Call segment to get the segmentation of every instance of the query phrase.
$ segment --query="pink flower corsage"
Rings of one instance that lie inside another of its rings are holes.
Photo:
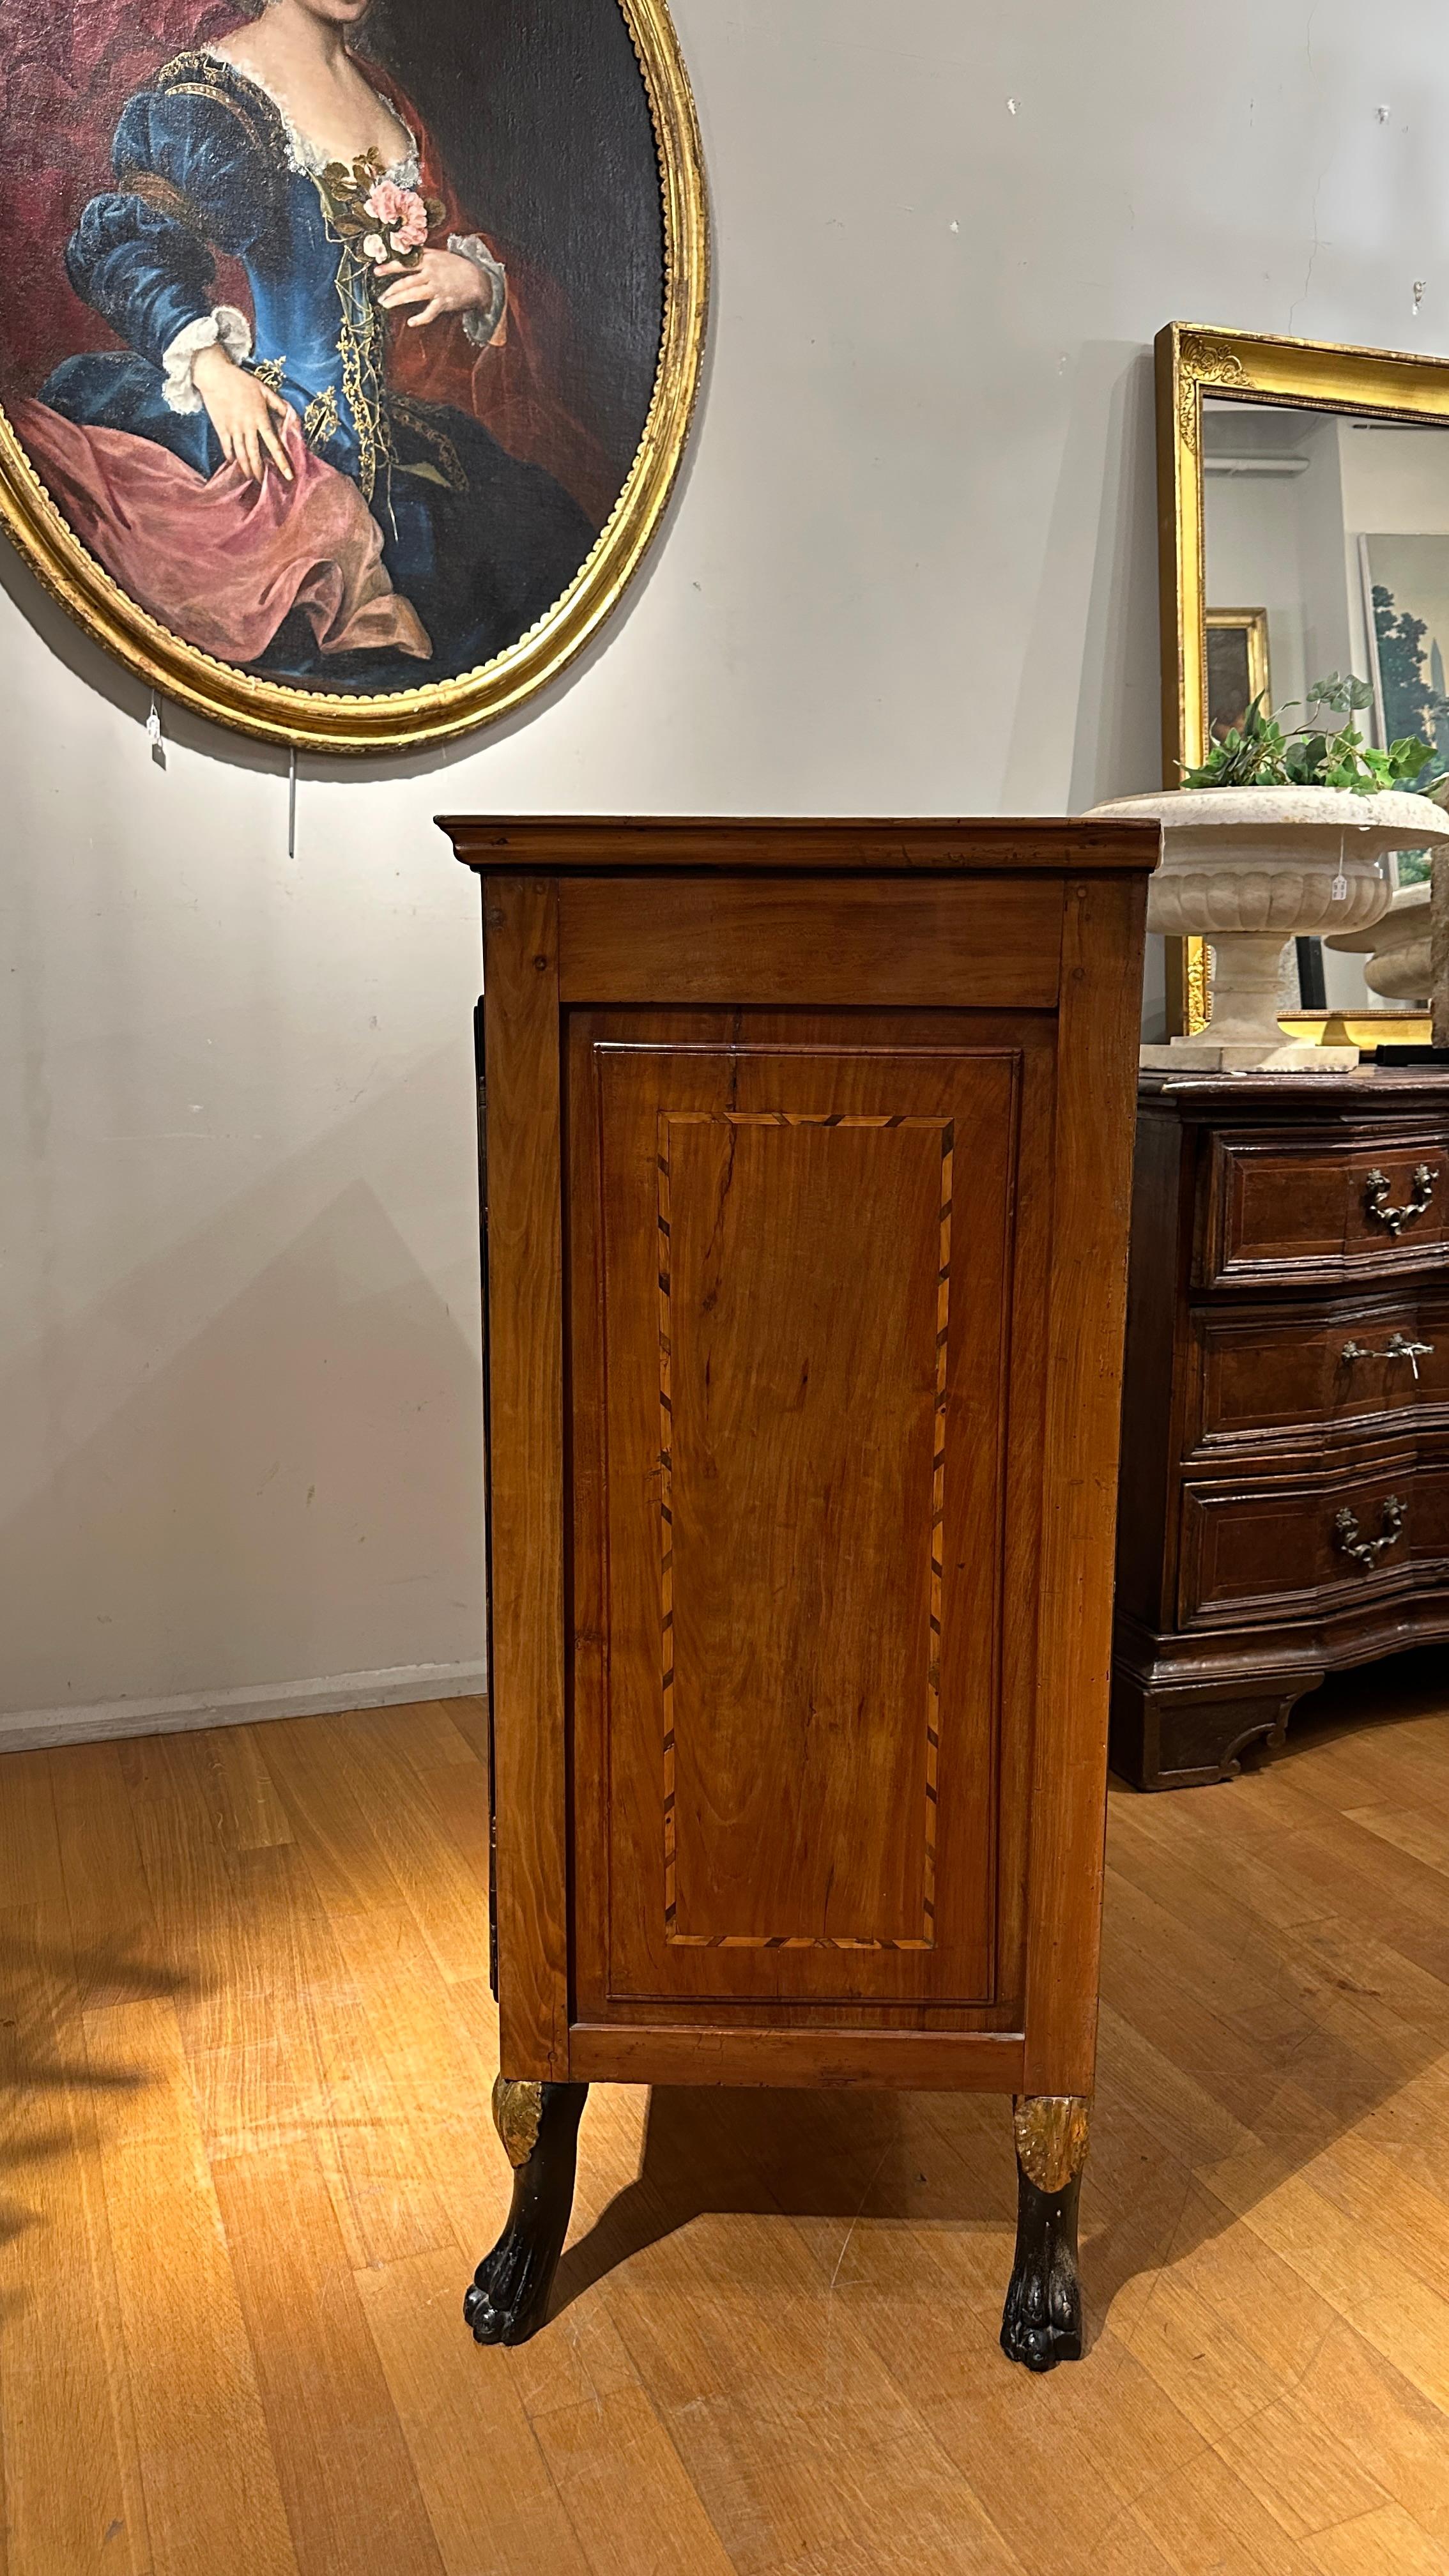
[[[375,264],[419,250],[426,242],[429,229],[429,209],[419,192],[399,187],[394,181],[385,178],[376,182],[364,200],[363,211],[372,219],[377,229],[364,240],[364,252]]]
[[[321,175],[328,213],[341,239],[356,245],[364,259],[375,269],[395,260],[407,269],[416,267],[430,230],[443,220],[444,205],[385,176],[377,151],[370,151],[351,164],[330,163]]]

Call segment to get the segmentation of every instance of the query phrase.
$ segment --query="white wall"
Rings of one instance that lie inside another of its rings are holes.
[[[6,562],[0,740],[8,850],[0,880],[5,1012],[0,1031],[0,1706],[43,1731],[80,1706],[135,1724],[158,1702],[291,1705],[311,1687],[429,1689],[475,1674],[481,1649],[470,1011],[478,980],[477,896],[429,825],[434,810],[1060,811],[1158,779],[1151,334],[1171,317],[1434,350],[1449,336],[1442,141],[1449,67],[1439,0],[1368,12],[1354,0],[1013,0],[678,0],[712,171],[719,251],[715,336],[693,464],[667,541],[608,644],[527,719],[444,758],[302,773],[299,855],[287,860],[282,764],[178,718],[163,772],[147,758],[144,701]]]

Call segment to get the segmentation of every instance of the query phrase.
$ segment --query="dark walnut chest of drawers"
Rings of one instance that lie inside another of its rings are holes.
[[[1365,1071],[1354,1075],[1143,1076],[1139,1097],[1123,1430],[1112,1719],[1112,1767],[1141,1788],[1197,1785],[1229,1776],[1245,1746],[1280,1743],[1293,1706],[1332,1670],[1449,1634],[1449,1076]]]

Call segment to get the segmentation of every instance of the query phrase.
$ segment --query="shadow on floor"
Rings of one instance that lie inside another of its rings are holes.
[[[0,1931],[0,2237],[2,2247],[39,2223],[40,2213],[15,2196],[21,2176],[40,2163],[78,2155],[98,2098],[135,2095],[148,2081],[144,2069],[91,2065],[84,2047],[82,2008],[172,1998],[194,1989],[195,1978],[145,1955],[136,1936],[122,1936],[77,1950],[67,1943],[42,1939],[24,1928],[24,1917],[11,1914]],[[0,2321],[19,2312],[23,2299],[15,2294],[0,2298]]]
[[[625,2261],[704,2214],[748,2213],[873,2222],[945,2223],[998,2230],[1014,2218],[1015,2188],[1008,2105],[1001,2097],[789,2090],[657,2087],[651,2092],[640,2172],[562,2259],[555,2296],[555,2314]],[[587,2125],[580,2150],[587,2156]]]
[[[1449,1714],[1449,1649],[1442,1644],[1418,1647],[1399,1655],[1330,1675],[1316,1692],[1300,1701],[1290,1722],[1286,1746],[1269,1759],[1280,1766],[1338,1735],[1370,1733],[1403,1721]]]
[[[1320,1809],[1323,1852],[1344,1845],[1343,1885],[1327,1874],[1320,1916],[1286,1905],[1282,1924],[1243,1901],[1236,1918],[1228,1862],[1238,1835],[1272,1852],[1252,1773],[1235,1783],[1145,1798],[1120,1790],[1122,1858],[1134,1821],[1150,1806],[1168,1876],[1176,1853],[1217,1905],[1213,1919],[1161,1910],[1161,1950],[1152,1941],[1156,1897],[1130,1872],[1108,1878],[1100,2076],[1083,2207],[1083,2272],[1091,2331],[1100,2331],[1114,2300],[1136,2275],[1180,2260],[1234,2223],[1238,2211],[1198,2178],[1236,2150],[1248,2156],[1253,2205],[1387,2105],[1449,2049],[1449,1902],[1440,1934],[1424,1901],[1444,1879],[1424,1866],[1419,1910],[1394,1930],[1374,1914],[1372,1870],[1396,1888],[1421,1865],[1367,1836],[1326,1801]],[[1008,2105],[992,2096],[656,2088],[650,2101],[640,2172],[563,2256],[554,2313],[619,2266],[705,2214],[759,2212],[910,2229],[988,2232],[1003,2295],[1009,2270],[1015,2194]],[[1449,1713],[1449,1657],[1431,1648],[1337,1678],[1304,1707],[1272,1769],[1290,1782],[1303,1761],[1332,1739]],[[1353,1953],[1399,1939],[1412,2004],[1360,1976]],[[1199,1828],[1222,1832],[1223,1886],[1212,1889],[1212,1849]],[[1306,1825],[1304,1852],[1320,1831]]]

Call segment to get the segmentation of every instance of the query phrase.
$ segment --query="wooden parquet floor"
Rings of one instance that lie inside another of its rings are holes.
[[[595,2092],[583,2128],[578,2205],[554,2323],[522,2352],[477,2351],[460,2322],[464,2282],[503,2219],[509,2179],[491,2129],[481,1710],[467,1702],[17,1755],[0,1760],[0,2416],[5,2576],[825,2576],[1073,2576],[1386,2576],[1449,2571],[1449,1680],[1440,1655],[1339,1684],[1272,1769],[1226,1788],[1153,1799],[1113,1794],[1101,2091],[1084,2205],[1084,2274],[1096,2341],[1085,2363],[1038,2382],[1006,2365],[994,2341],[1009,2261],[1012,2176],[1005,2105],[981,2098]]]

